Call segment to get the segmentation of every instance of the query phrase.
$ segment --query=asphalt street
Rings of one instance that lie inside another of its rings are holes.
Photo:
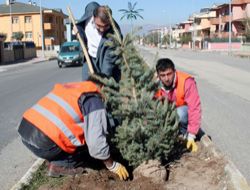
[[[166,57],[172,59],[178,69],[192,74],[196,80],[201,98],[202,106],[202,127],[207,134],[211,136],[214,143],[224,154],[230,158],[245,177],[249,184],[250,180],[250,119],[249,115],[250,111],[250,60],[246,59],[229,56],[225,53],[205,52],[197,52],[178,50],[161,50],[154,48],[140,47],[140,51],[142,56],[151,67],[154,67],[157,59],[159,58]]]
[[[16,67],[7,67],[0,68],[0,127],[1,131],[0,136],[0,181],[1,187],[0,189],[5,190],[9,189],[19,180],[35,161],[36,157],[31,154],[24,146],[21,142],[16,130],[24,111],[35,103],[40,98],[48,93],[52,89],[54,84],[58,83],[74,81],[81,81],[81,67],[70,67],[59,69],[56,61],[51,61],[35,64],[20,64]]]

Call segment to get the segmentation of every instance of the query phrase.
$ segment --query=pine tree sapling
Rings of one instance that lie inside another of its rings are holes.
[[[168,159],[177,141],[178,129],[178,118],[175,105],[166,100],[165,102],[153,100],[153,95],[159,87],[158,83],[155,79],[155,70],[149,68],[148,66],[139,54],[133,43],[133,37],[131,33],[127,35],[122,39],[118,32],[113,33],[115,34],[109,36],[111,40],[104,44],[111,47],[114,49],[113,53],[121,58],[115,63],[121,68],[122,78],[118,85],[114,80],[102,79],[101,77],[99,80],[106,84],[103,89],[106,99],[106,104],[112,112],[113,116],[121,121],[120,125],[117,129],[114,137],[112,140],[121,153],[124,158],[129,161],[130,165],[134,167],[140,165],[143,161],[155,159],[159,160],[164,159]],[[109,14],[111,24],[115,31],[117,31],[113,20],[111,14]]]

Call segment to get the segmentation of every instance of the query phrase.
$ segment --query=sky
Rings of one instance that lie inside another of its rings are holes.
[[[175,24],[186,20],[192,13],[197,12],[202,8],[210,8],[213,4],[228,3],[229,0],[171,0],[132,0],[129,2],[133,3],[137,2],[136,8],[144,10],[140,13],[145,19],[139,19],[134,22],[135,25],[142,25],[147,24],[162,25]],[[84,13],[85,6],[92,1],[88,0],[73,0],[69,1],[63,0],[42,0],[42,6],[48,8],[62,8],[63,12],[67,14],[67,9],[66,11],[67,6],[70,6],[75,17],[76,18],[80,18]],[[95,1],[102,5],[107,5],[111,8],[113,13],[113,17],[117,20],[119,24],[130,24],[126,19],[120,20],[122,13],[117,10],[122,9],[127,9],[128,5],[128,0],[97,0]],[[28,2],[28,0],[15,0],[18,2]],[[39,5],[40,0],[32,0]],[[0,4],[5,3],[6,0],[0,0]]]

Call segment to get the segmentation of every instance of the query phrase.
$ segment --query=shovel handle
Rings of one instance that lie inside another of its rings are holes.
[[[85,44],[78,31],[78,28],[77,28],[75,20],[70,7],[67,7],[68,12],[69,14],[69,18],[71,21],[73,25],[76,29],[77,30],[77,34],[76,34],[81,46],[83,50],[84,55],[86,59],[89,70],[90,73],[93,74],[94,74],[93,66],[92,65],[87,49]]]

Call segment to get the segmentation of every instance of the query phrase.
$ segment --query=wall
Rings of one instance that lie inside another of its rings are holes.
[[[246,11],[246,14],[249,19],[250,17],[250,4],[249,2],[246,6],[246,10],[245,8]]]
[[[24,59],[28,59],[36,57],[36,49],[34,48],[24,48]]]
[[[24,36],[22,40],[23,41],[33,41],[36,45],[36,47],[41,47],[42,45],[40,18],[40,14],[38,13],[29,13],[25,14],[13,14],[12,17],[18,17],[19,19],[18,23],[13,23],[12,26],[12,31],[15,32],[19,32],[19,31],[23,32]],[[54,35],[51,37],[54,37],[53,44],[52,41],[48,41],[48,44],[45,41],[45,45],[56,45],[61,45],[65,40],[64,32],[66,29],[63,23],[63,15],[60,13],[53,13],[55,12],[51,13],[52,17],[56,19],[57,17],[58,22],[55,21],[55,26],[50,30],[48,31],[52,31]],[[11,30],[11,23],[9,15],[2,15],[4,16],[0,16],[0,21],[1,25],[0,30],[1,33],[6,33],[7,37],[6,42],[11,41],[11,35],[12,37]],[[32,38],[25,38],[25,31],[26,32],[32,32]],[[25,16],[31,16],[31,23],[25,23]],[[43,17],[43,21],[44,21],[48,14],[44,12]],[[44,30],[44,38],[46,38],[46,34],[48,30]],[[2,27],[2,26],[6,26],[7,27]]]
[[[224,50],[229,48],[229,44],[227,42],[225,43],[222,42],[218,43],[210,43],[209,41],[208,45],[208,49],[211,50]],[[241,43],[239,42],[232,42],[231,46],[233,50],[234,49],[240,49],[241,47]]]
[[[184,49],[190,49],[190,44],[183,44],[182,47]]]
[[[18,23],[13,23],[12,26],[12,31],[15,32],[19,32],[19,31],[23,32],[24,36],[23,40],[21,41],[35,41],[33,42],[37,45],[35,46],[41,46],[40,29],[40,16],[38,13],[34,13],[32,14],[26,14],[22,15],[18,14],[13,14],[12,17],[18,17],[19,19]],[[2,27],[0,28],[0,32],[5,33],[7,34],[7,38],[6,41],[11,41],[11,27],[9,14],[5,16],[1,16],[0,19],[0,24],[7,27]],[[25,23],[25,16],[31,16],[31,23]],[[25,38],[25,32],[32,32],[32,38]]]
[[[206,18],[202,18],[201,21],[201,23],[200,24],[203,29],[206,28],[210,28],[211,26],[210,20]]]
[[[8,63],[17,61],[15,59],[15,55],[14,50],[4,49],[3,52],[3,56],[2,63]],[[36,57],[36,48],[24,48],[23,51],[23,55],[24,59],[30,59]],[[15,51],[21,51],[21,49],[19,49]],[[18,52],[20,53],[22,52]]]
[[[4,49],[3,54],[3,63],[5,63],[14,62],[14,51],[12,50],[8,50]]]
[[[233,20],[236,20],[244,18],[246,16],[245,12],[242,8],[241,6],[233,6]]]
[[[0,39],[0,64],[4,63],[3,62],[3,43]]]

